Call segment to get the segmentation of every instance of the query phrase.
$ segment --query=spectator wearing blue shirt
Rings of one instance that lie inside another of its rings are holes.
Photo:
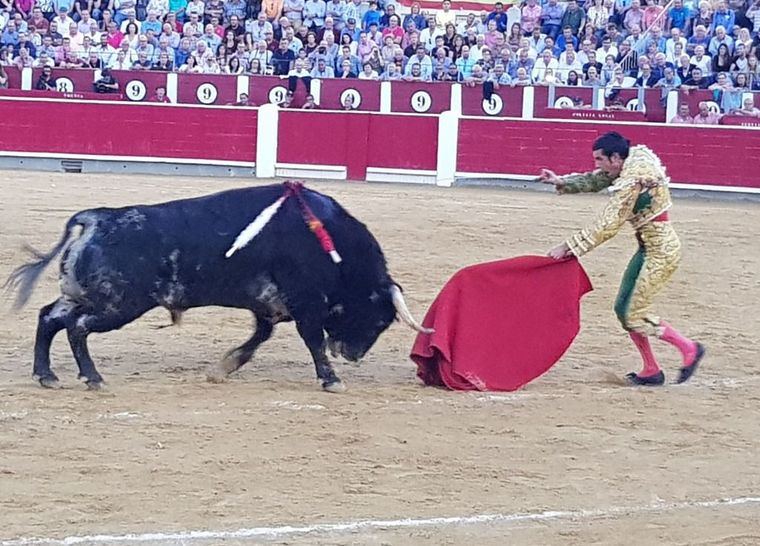
[[[160,34],[162,29],[162,23],[157,19],[158,13],[152,10],[148,14],[147,19],[141,23],[140,32],[145,35],[150,30],[152,30],[156,36]]]
[[[369,10],[365,14],[362,20],[362,28],[367,31],[372,23],[379,25],[382,14],[378,9],[377,0],[370,0],[369,5]]]
[[[470,48],[467,46],[463,46],[461,50],[461,54],[455,63],[459,73],[463,79],[469,78],[472,74],[473,67],[476,63],[470,56]]]
[[[19,34],[16,29],[15,21],[9,21],[7,24],[5,29],[0,37],[0,44],[5,46],[9,45],[13,46],[17,46],[19,42]]]
[[[416,30],[420,31],[427,27],[427,21],[420,11],[420,5],[415,1],[410,8],[410,13],[405,16],[402,23],[404,30],[408,32],[413,21]]]
[[[683,5],[683,0],[674,0],[673,6],[668,13],[668,28],[678,28],[684,36],[689,34],[691,24],[690,10]]]
[[[485,23],[487,27],[488,21],[495,20],[497,27],[498,32],[506,32],[507,28],[507,16],[502,2],[496,2],[494,5],[494,11],[488,14]]]
[[[548,3],[544,6],[541,18],[542,25],[541,32],[556,40],[561,31],[561,23],[564,13],[564,9],[562,5],[558,4],[557,0],[548,0]]]
[[[574,50],[578,51],[578,38],[574,36],[571,27],[568,26],[563,29],[562,35],[558,37],[554,49],[554,53],[555,57],[559,57],[560,54],[565,51],[568,43],[572,43]]]
[[[721,26],[729,33],[733,32],[736,17],[734,11],[727,8],[725,0],[719,0],[715,11],[713,15],[713,19],[711,27],[711,33],[717,33],[717,29]]]

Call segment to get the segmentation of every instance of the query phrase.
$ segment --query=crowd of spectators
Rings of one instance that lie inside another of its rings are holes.
[[[743,109],[743,93],[760,90],[759,50],[760,0],[571,0],[527,0],[515,4],[496,2],[490,11],[468,13],[452,9],[449,0],[443,0],[439,10],[429,14],[413,3],[410,10],[390,0],[113,0],[0,0],[0,66],[170,71],[211,74],[267,74],[290,76],[291,83],[318,78],[354,78],[374,80],[451,81],[492,89],[501,86],[556,85],[615,88],[627,85],[662,89],[663,97],[671,90],[709,89],[725,113]]]

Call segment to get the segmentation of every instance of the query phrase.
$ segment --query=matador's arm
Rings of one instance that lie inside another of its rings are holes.
[[[564,183],[558,187],[558,193],[563,194],[589,192],[598,192],[612,185],[615,179],[602,171],[598,170],[592,172],[568,175],[560,178]]]
[[[575,256],[579,257],[600,245],[617,234],[623,225],[630,217],[640,192],[640,186],[634,183],[624,185],[612,194],[612,197],[596,220],[589,226],[577,232],[567,239],[566,243]]]

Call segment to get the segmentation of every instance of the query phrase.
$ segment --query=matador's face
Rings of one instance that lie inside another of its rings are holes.
[[[618,153],[614,153],[609,157],[605,155],[601,149],[593,150],[593,155],[595,163],[596,169],[600,170],[614,178],[620,175],[624,161]]]

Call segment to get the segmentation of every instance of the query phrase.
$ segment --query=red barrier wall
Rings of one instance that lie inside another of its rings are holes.
[[[594,139],[603,132],[617,130],[635,143],[645,143],[658,153],[668,168],[668,172],[674,182],[728,186],[760,187],[760,173],[756,159],[760,154],[760,130],[713,127],[700,128],[646,124],[627,124],[500,120],[466,118],[460,122],[457,168],[459,172],[530,175],[536,175],[541,168],[550,168],[559,174],[592,170],[591,145]],[[491,150],[502,150],[497,155]]]
[[[21,89],[21,84],[22,78],[21,71],[14,66],[8,66],[4,68],[8,77],[8,89]],[[32,84],[33,87],[36,82],[35,80]]]
[[[3,129],[0,133],[0,151],[34,152],[57,154],[81,154],[126,157],[149,157],[187,159],[203,161],[231,161],[254,162],[256,149],[257,110],[199,108],[138,104],[59,101],[52,105],[49,101],[27,100],[0,100],[0,117],[3,121]],[[51,114],[55,117],[57,126],[72,129],[66,134],[50,129]],[[84,126],[82,120],[88,120]]]
[[[432,116],[380,115],[356,112],[333,112],[295,111],[280,111],[277,163],[317,165],[346,166],[348,179],[364,180],[368,167],[379,167],[435,171],[437,166],[437,141],[438,119]],[[414,147],[406,147],[406,142],[412,142]]]

